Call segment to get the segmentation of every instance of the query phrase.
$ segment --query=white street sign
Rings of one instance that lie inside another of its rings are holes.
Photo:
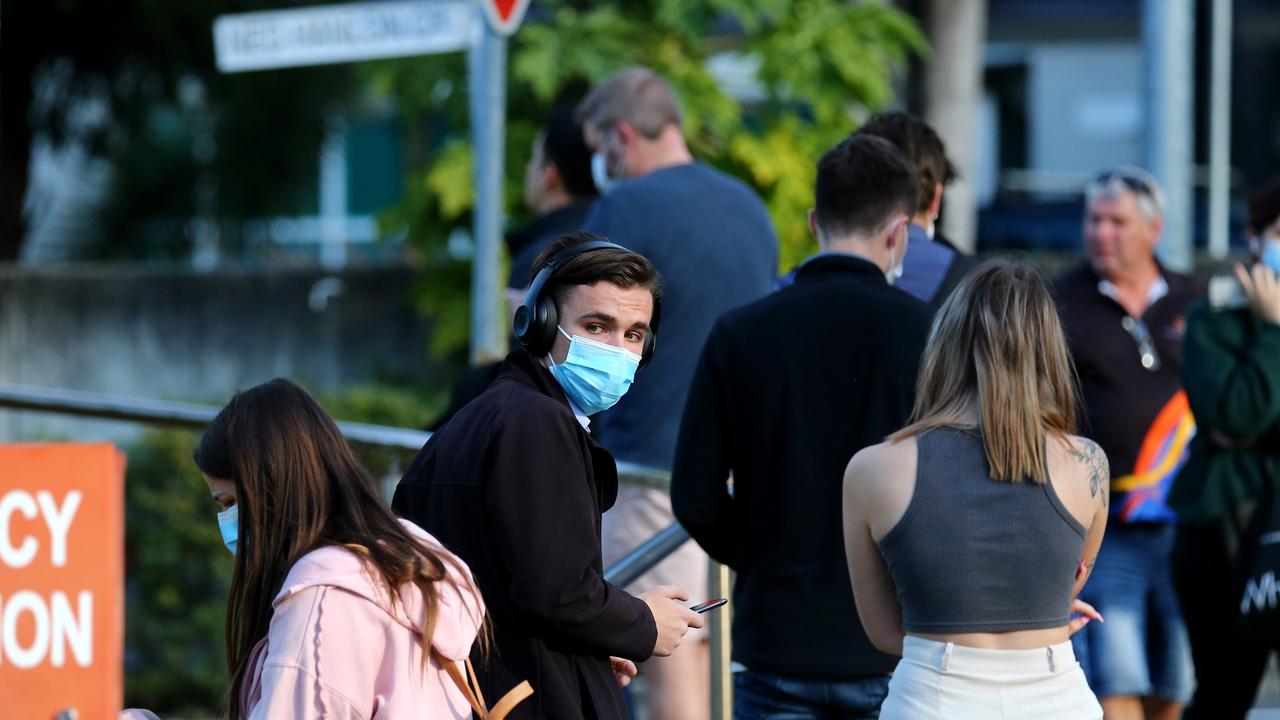
[[[217,67],[224,73],[461,51],[473,45],[483,29],[473,4],[467,0],[403,0],[315,6],[288,10],[251,12],[219,16],[214,23],[213,28]]]

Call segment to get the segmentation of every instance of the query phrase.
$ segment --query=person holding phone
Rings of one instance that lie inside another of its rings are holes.
[[[1102,718],[1102,710],[1074,656],[1070,635],[1100,616],[1076,597],[1086,580],[1102,541],[1107,518],[1107,459],[1097,444],[1075,434],[1074,372],[1047,283],[1033,267],[1020,261],[989,261],[963,280],[936,316],[924,355],[910,423],[883,442],[858,452],[847,465],[844,489],[845,542],[858,616],[877,649],[900,656],[879,716],[882,720],[996,717],[1009,719]]]
[[[593,416],[617,403],[654,355],[663,294],[657,269],[642,255],[581,230],[548,244],[533,264],[529,293],[515,316],[514,329],[523,346],[508,355],[496,380],[429,439],[399,482],[391,505],[400,515],[418,522],[468,563],[484,596],[494,625],[494,652],[482,663],[478,647],[473,658],[485,696],[500,696],[525,678],[531,682],[535,695],[513,712],[512,719],[624,718],[627,713],[620,687],[636,674],[636,662],[673,654],[691,628],[703,627],[703,618],[687,608],[688,594],[680,587],[659,585],[635,597],[605,580],[601,544],[602,513],[613,505],[620,491],[615,458],[589,435]]]
[[[1199,428],[1187,464],[1175,480],[1169,499],[1180,520],[1174,548],[1174,579],[1185,615],[1195,668],[1197,689],[1184,718],[1242,719],[1249,711],[1269,655],[1278,648],[1276,639],[1249,632],[1239,625],[1243,537],[1258,509],[1267,508],[1280,483],[1280,201],[1279,176],[1250,200],[1247,232],[1253,257],[1250,266],[1236,265],[1233,276],[1213,279],[1208,299],[1189,312],[1185,348],[1184,385]]]

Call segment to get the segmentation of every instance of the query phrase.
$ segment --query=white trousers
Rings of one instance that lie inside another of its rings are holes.
[[[1070,642],[1029,650],[984,650],[908,636],[904,640],[904,651],[889,684],[889,692],[881,711],[880,720],[927,720],[936,719],[993,720],[1102,719],[1102,709],[1087,684]]]

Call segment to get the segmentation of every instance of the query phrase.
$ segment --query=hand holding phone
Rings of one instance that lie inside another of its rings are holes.
[[[728,600],[727,598],[719,598],[707,601],[691,607],[690,610],[700,614],[727,604]]]

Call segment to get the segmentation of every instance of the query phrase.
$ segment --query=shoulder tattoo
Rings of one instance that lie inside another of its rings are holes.
[[[1081,436],[1077,446],[1073,444],[1069,454],[1088,468],[1090,477],[1090,486],[1091,496],[1096,497],[1101,493],[1101,501],[1104,508],[1108,503],[1109,482],[1110,478],[1109,465],[1105,455],[1097,443]]]

